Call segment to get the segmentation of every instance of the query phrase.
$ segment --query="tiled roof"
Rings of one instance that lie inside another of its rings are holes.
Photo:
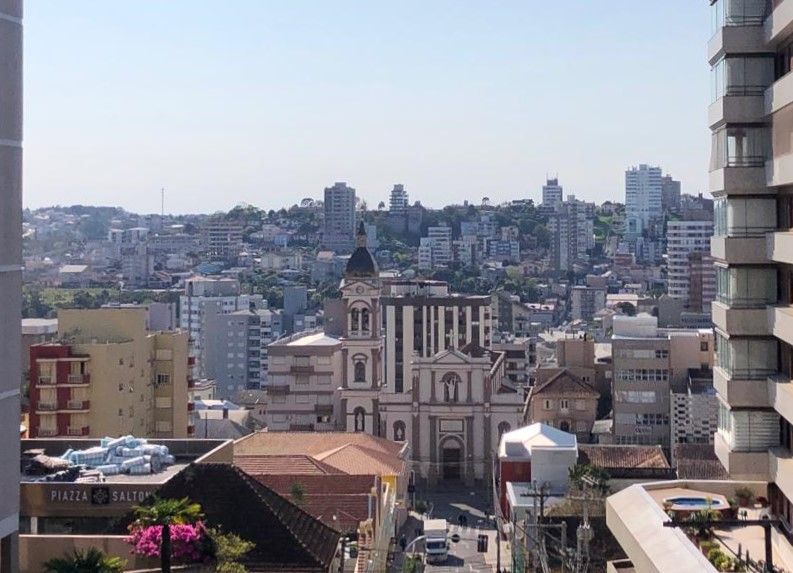
[[[270,455],[301,454],[313,456],[350,444],[359,445],[369,449],[398,456],[404,447],[403,443],[393,441],[363,433],[339,432],[273,432],[261,431],[250,435],[240,440],[235,443],[235,455],[265,454]]]
[[[404,471],[405,461],[398,457],[391,454],[354,444],[347,444],[336,449],[314,456],[319,460],[347,474],[356,475],[363,475],[375,473],[382,475],[399,475]]]
[[[339,541],[339,534],[290,501],[233,466],[226,464],[193,464],[164,484],[157,493],[162,498],[176,498],[187,497],[200,504],[208,524],[222,527],[224,531],[234,533],[254,544],[254,549],[243,559],[251,571],[274,571],[327,572],[332,564]],[[128,515],[120,527],[131,521],[132,517]]]
[[[533,395],[544,393],[563,394],[582,393],[591,394],[596,397],[600,394],[589,384],[583,381],[567,369],[563,369],[546,381],[532,388],[531,393]]]
[[[717,457],[712,444],[677,444],[674,451],[674,457],[678,479],[729,480],[729,475]]]
[[[297,454],[291,455],[257,455],[235,455],[234,464],[250,475],[256,476],[263,475],[301,475],[306,476],[313,475],[342,474],[343,472],[310,456]]]
[[[196,434],[194,435],[212,439],[228,439],[235,440],[251,433],[251,430],[230,419],[216,418],[200,418],[195,422]]]
[[[605,445],[579,444],[579,464],[591,464],[607,470],[616,469],[670,469],[669,464],[660,445],[652,446],[626,445]]]

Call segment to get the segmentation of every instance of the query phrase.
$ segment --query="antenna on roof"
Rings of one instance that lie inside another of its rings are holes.
[[[161,188],[161,217],[165,218],[164,217],[164,195],[165,191],[164,188]]]

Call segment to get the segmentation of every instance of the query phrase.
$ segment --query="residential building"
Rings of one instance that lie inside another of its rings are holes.
[[[580,320],[588,322],[592,321],[595,316],[598,312],[606,307],[606,289],[597,287],[583,286],[579,285],[572,288],[570,293],[571,307],[571,320]]]
[[[654,167],[642,164],[637,167],[633,167],[625,171],[625,192],[626,234],[633,237],[639,236],[649,227],[651,222],[660,219],[662,214],[662,173],[660,167]]]
[[[669,174],[661,177],[661,200],[662,212],[665,213],[676,211],[681,207],[681,182],[674,180]]]
[[[691,271],[689,258],[692,253],[709,253],[710,247],[710,239],[713,235],[713,220],[668,220],[667,225],[668,281],[668,293],[670,297],[689,300],[691,276]],[[694,302],[702,308],[702,289],[707,282],[711,286],[715,286],[715,268],[711,265],[710,267],[700,266],[698,279],[700,283],[699,301]],[[710,277],[704,276],[709,271]]]
[[[203,350],[203,366],[206,376],[216,381],[216,394],[219,399],[231,399],[238,391],[248,389],[259,389],[263,384],[264,373],[266,366],[262,364],[262,317],[256,309],[247,309],[226,313],[222,311],[222,301],[208,301],[202,310],[205,316],[204,335],[207,342]]]
[[[206,325],[209,314],[219,313],[224,314],[264,306],[261,295],[241,294],[238,279],[197,276],[185,280],[185,293],[180,298],[180,328],[189,334],[190,340],[191,355],[194,359],[193,374],[196,378],[207,378],[204,360],[205,348],[214,341],[206,335]],[[221,346],[225,346],[224,340]]]
[[[551,208],[555,210],[557,208],[563,203],[563,188],[558,182],[558,178],[548,178],[545,185],[542,188],[542,206]]]
[[[0,76],[0,181],[0,298],[3,302],[0,318],[0,359],[4,374],[0,383],[0,467],[5,468],[0,474],[0,486],[6,493],[0,501],[0,573],[17,573],[18,557],[19,498],[17,494],[19,437],[20,385],[22,375],[20,359],[21,347],[22,235],[22,73],[23,53],[22,0],[8,0],[0,4]]]
[[[74,436],[93,437],[131,435],[167,438],[186,438],[192,433],[188,418],[189,403],[188,396],[188,334],[182,331],[148,331],[147,326],[147,309],[140,308],[106,308],[94,310],[60,310],[58,318],[58,341],[30,346],[30,437]]]
[[[385,378],[394,393],[404,393],[410,384],[413,357],[430,357],[450,347],[459,349],[471,342],[488,349],[491,344],[491,316],[489,296],[450,294],[448,284],[442,281],[394,280],[383,285],[383,295],[380,301],[383,308],[383,320],[385,336]]]
[[[427,229],[427,237],[421,238],[419,249],[419,268],[428,269],[434,268],[439,265],[448,265],[452,260],[452,238],[451,228],[447,226],[434,226]]]
[[[599,394],[594,387],[565,368],[549,379],[531,388],[527,402],[524,422],[529,423],[541,423],[576,435],[580,442],[589,442],[596,417]]]
[[[324,189],[324,229],[322,239],[323,248],[342,254],[350,253],[355,245],[355,190],[343,182],[336,182],[333,186]]]
[[[406,212],[409,205],[409,201],[408,192],[404,189],[404,185],[396,183],[390,193],[389,206],[389,213],[399,214],[403,214]]]
[[[553,269],[558,272],[566,272],[574,270],[575,265],[586,265],[589,259],[588,250],[594,247],[594,241],[593,218],[590,214],[590,209],[586,203],[577,200],[571,194],[566,201],[560,203],[554,212],[549,215],[548,224],[548,229],[551,235],[550,264]]]
[[[260,258],[260,268],[264,270],[273,270],[277,271],[286,270],[301,270],[303,265],[303,255],[298,251],[293,251],[284,249],[279,251],[270,251],[261,253]]]
[[[713,437],[718,428],[718,419],[719,403],[713,383],[713,370],[692,370],[689,373],[688,379],[685,387],[679,391],[672,390],[671,399],[671,450],[674,454],[677,444],[713,444]]]
[[[613,370],[612,388],[614,419],[613,431],[615,444],[660,444],[667,448],[670,444],[670,391],[681,391],[688,379],[689,370],[712,367],[714,339],[712,330],[658,329],[656,317],[643,314],[633,317],[618,315],[613,318],[613,336],[612,340]]]
[[[21,348],[22,368],[22,372],[26,379],[30,363],[29,349],[32,345],[50,341],[57,338],[58,323],[57,319],[23,318],[21,322],[22,342]]]
[[[504,353],[506,362],[506,375],[514,384],[518,388],[526,392],[532,381],[533,375],[537,365],[537,358],[536,339],[532,337],[516,337],[512,335],[500,336],[498,342],[494,341],[491,348],[495,351]]]
[[[709,314],[712,302],[715,300],[717,291],[717,269],[714,258],[708,252],[693,252],[688,255],[688,298],[687,303],[688,311],[692,313],[704,313]]]
[[[236,221],[229,221],[218,219],[211,219],[203,224],[201,228],[201,245],[207,256],[226,260],[237,257],[243,249],[243,223]]]

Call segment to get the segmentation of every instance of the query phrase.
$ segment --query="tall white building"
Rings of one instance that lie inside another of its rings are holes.
[[[548,178],[546,183],[542,188],[542,204],[543,206],[556,208],[561,205],[563,198],[563,188],[558,182],[558,178]]]
[[[0,499],[0,573],[10,573],[18,571],[19,477],[19,434],[21,362],[21,346],[22,228],[22,69],[23,56],[22,0],[5,0],[0,3],[0,298],[3,304],[0,313],[0,361],[3,365],[3,374],[0,378],[0,469],[0,487],[4,493]]]
[[[560,273],[573,270],[575,264],[587,264],[589,257],[587,250],[594,247],[594,237],[593,218],[589,215],[591,210],[585,202],[576,200],[574,195],[570,195],[566,201],[562,202],[557,206],[556,211],[549,216],[548,229],[551,235],[551,246],[550,255],[552,268]]]
[[[642,231],[649,226],[651,221],[659,219],[662,214],[662,173],[660,167],[653,167],[642,164],[637,167],[633,167],[625,172],[625,186],[626,234],[633,236],[641,235]]]
[[[452,260],[452,238],[451,228],[447,226],[434,226],[427,229],[427,237],[421,237],[418,254],[418,266],[422,269],[430,269],[438,265],[448,265]]]
[[[324,221],[323,244],[326,249],[342,254],[351,253],[355,244],[355,190],[343,182],[338,182],[324,190]]]
[[[691,276],[690,254],[695,252],[710,253],[710,239],[713,235],[713,221],[669,220],[667,224],[668,283],[668,295],[673,298],[688,300]],[[716,269],[711,266],[711,278],[708,282],[712,285],[715,281]]]

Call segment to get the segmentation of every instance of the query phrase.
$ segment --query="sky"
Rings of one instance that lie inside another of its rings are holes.
[[[25,17],[25,207],[84,204],[120,206],[135,212],[160,212],[160,189],[164,187],[166,213],[198,213],[229,209],[242,202],[268,209],[291,205],[306,197],[321,198],[324,187],[346,180],[372,209],[386,201],[393,183],[403,183],[412,200],[433,207],[490,197],[492,203],[521,198],[539,199],[546,174],[557,175],[566,192],[588,201],[624,200],[624,170],[634,164],[658,165],[682,183],[683,193],[705,192],[710,139],[705,121],[710,88],[705,48],[710,32],[708,3],[689,0],[496,0],[405,0],[401,2],[328,0],[167,0],[28,0]]]

